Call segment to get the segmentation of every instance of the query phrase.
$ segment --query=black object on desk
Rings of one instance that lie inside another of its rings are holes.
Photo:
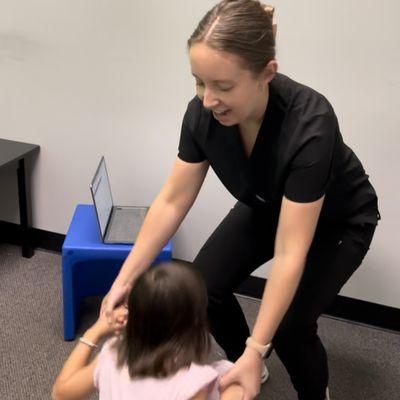
[[[19,142],[3,139],[0,138],[0,168],[18,162],[17,174],[18,182],[19,211],[20,215],[20,223],[22,235],[22,257],[31,258],[34,254],[34,248],[31,240],[30,229],[31,203],[30,193],[27,189],[25,170],[25,158],[39,150],[40,146],[33,144]]]

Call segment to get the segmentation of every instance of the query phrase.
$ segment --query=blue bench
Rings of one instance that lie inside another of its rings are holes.
[[[74,340],[79,318],[80,306],[83,298],[89,296],[104,296],[108,292],[124,261],[132,248],[132,245],[104,244],[101,239],[98,223],[96,218],[94,206],[81,204],[77,206],[62,248],[62,272],[63,294],[64,328],[64,340]],[[172,259],[172,244],[170,240],[153,263],[168,261]]]

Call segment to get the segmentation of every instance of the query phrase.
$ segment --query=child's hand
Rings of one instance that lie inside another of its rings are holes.
[[[94,324],[92,328],[95,329],[99,337],[103,338],[114,334],[118,336],[121,332],[121,330],[125,327],[127,320],[128,313],[128,309],[124,305],[114,309],[113,312],[113,317],[110,324],[108,321],[105,312],[101,312],[99,317],[95,324]]]

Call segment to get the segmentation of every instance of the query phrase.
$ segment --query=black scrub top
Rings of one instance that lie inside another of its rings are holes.
[[[279,214],[280,206],[283,196],[295,202],[305,203],[315,201],[325,195],[324,205],[321,211],[320,220],[335,223],[361,224],[366,223],[376,224],[378,219],[377,200],[376,194],[360,161],[354,153],[343,141],[339,128],[337,118],[329,102],[315,90],[296,82],[280,73],[270,83],[269,100],[262,124],[250,157],[246,156],[237,125],[228,127],[220,124],[213,116],[211,111],[203,107],[202,101],[196,96],[189,104],[183,120],[180,140],[178,157],[186,162],[195,163],[207,160],[223,184],[235,198],[251,207],[267,210]]]

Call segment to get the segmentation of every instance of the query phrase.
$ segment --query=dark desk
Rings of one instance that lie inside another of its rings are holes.
[[[26,180],[25,167],[25,159],[32,154],[39,151],[40,146],[33,144],[18,142],[4,139],[0,139],[0,168],[2,168],[13,163],[18,163],[17,173],[20,221],[22,236],[22,253],[23,257],[31,258],[34,254],[34,251],[30,236],[31,199],[29,190],[27,190]]]

